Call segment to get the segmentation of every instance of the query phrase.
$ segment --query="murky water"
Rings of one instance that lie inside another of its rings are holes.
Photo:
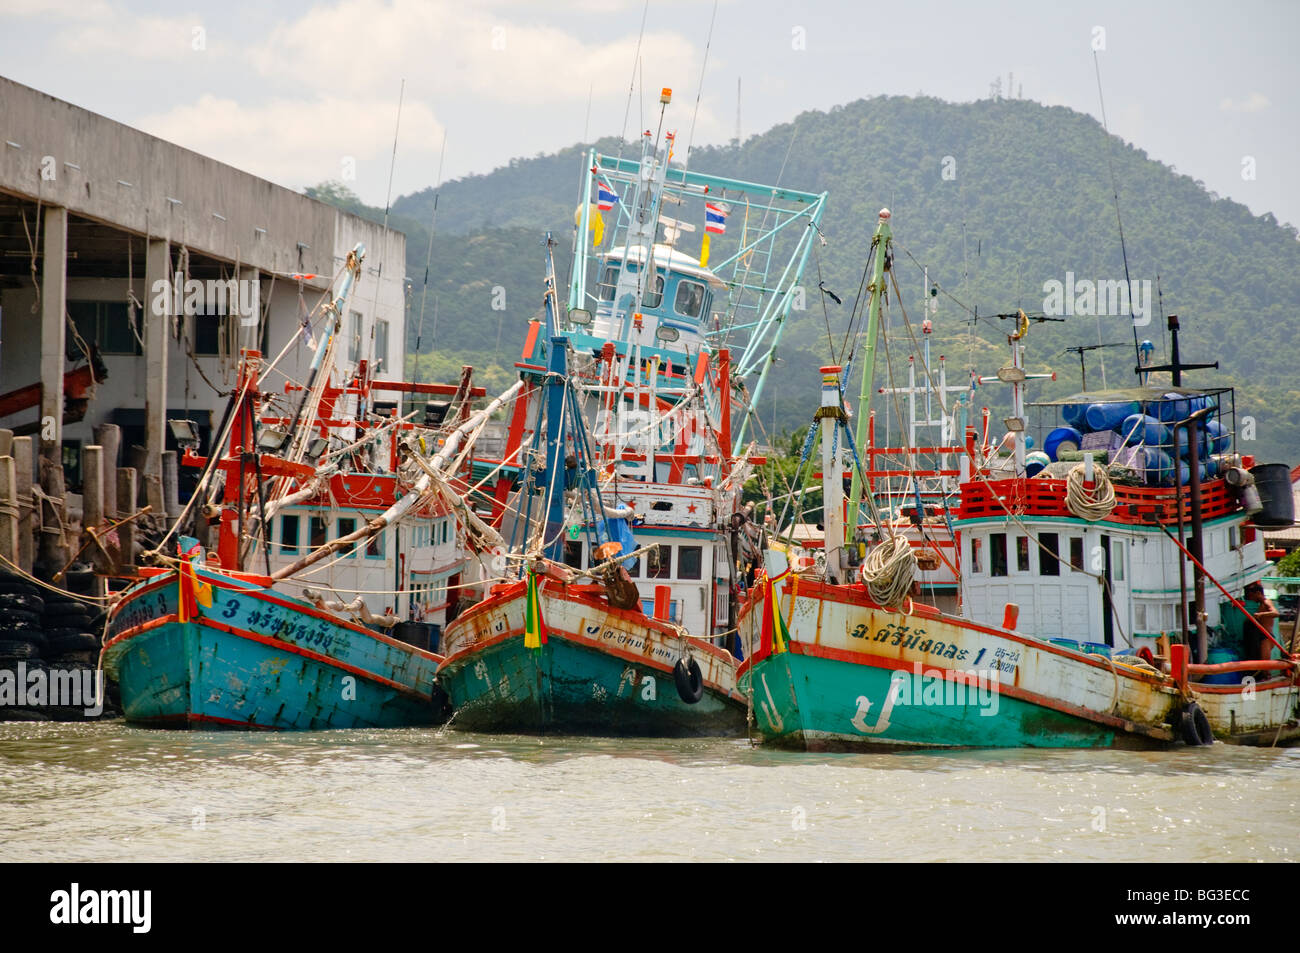
[[[0,724],[0,861],[149,860],[711,860],[1032,860],[1280,861],[1300,859],[1300,750],[1254,750],[1225,746],[1164,752],[968,751],[951,753],[806,755],[752,748],[743,740],[666,741],[504,737],[415,729],[294,734],[170,733],[115,724]]]

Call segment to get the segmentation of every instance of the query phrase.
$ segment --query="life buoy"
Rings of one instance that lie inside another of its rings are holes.
[[[678,660],[673,671],[676,688],[682,700],[688,704],[696,704],[702,699],[704,690],[702,673],[698,664],[694,659],[688,660],[684,658]]]
[[[1214,741],[1213,733],[1207,717],[1203,711],[1195,702],[1190,702],[1181,713],[1180,724],[1181,735],[1185,743],[1190,746],[1201,746],[1212,745]]]

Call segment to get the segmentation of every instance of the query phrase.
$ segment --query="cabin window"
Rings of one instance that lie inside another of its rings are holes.
[[[1039,559],[1039,575],[1044,576],[1060,576],[1059,555],[1059,536],[1055,533],[1042,533],[1039,537],[1040,550]]]
[[[698,580],[702,578],[702,546],[681,546],[679,550],[679,565],[678,574],[680,579],[687,580]]]
[[[356,531],[356,520],[353,518],[338,518],[338,527],[337,538],[342,538],[347,536]],[[350,549],[343,555],[348,556],[352,555],[352,551]]]
[[[1017,563],[1017,571],[1026,573],[1030,572],[1030,541],[1028,537],[1019,535],[1016,539]]]
[[[982,573],[982,539],[978,537],[971,537],[970,553],[971,573]]]
[[[564,564],[572,568],[577,569],[582,569],[583,545],[581,541],[566,541],[564,545]]]
[[[1134,604],[1134,622],[1135,630],[1139,631],[1146,630],[1147,626],[1146,615],[1146,608],[1145,604],[1139,603]]]
[[[599,298],[603,301],[613,301],[619,277],[620,269],[617,265],[607,265],[605,269],[599,285]]]
[[[647,556],[647,577],[660,579],[671,577],[671,564],[672,546],[661,544],[648,551]]]
[[[1081,537],[1070,537],[1070,564],[1073,569],[1080,571],[1084,571],[1083,540]]]
[[[380,559],[384,557],[384,538],[385,534],[382,531],[370,537],[367,541],[365,549],[365,557],[372,558]]]
[[[1123,542],[1116,541],[1112,548],[1112,572],[1113,580],[1117,582],[1124,581],[1124,554],[1126,547]]]
[[[300,519],[299,515],[286,515],[281,517],[281,538],[280,553],[285,554],[296,554],[299,550],[299,541]]]
[[[627,567],[627,571],[632,578],[640,578],[641,574],[641,556],[636,556],[631,559],[631,565]]]
[[[327,527],[326,520],[322,517],[312,516],[310,520],[311,546],[314,549],[324,545],[327,540]]]
[[[1007,575],[1008,566],[1007,555],[1007,536],[1003,533],[995,533],[990,535],[990,574],[995,577],[1002,577]]]
[[[656,274],[654,279],[646,289],[643,299],[643,307],[649,309],[659,308],[662,304],[664,288],[664,277],[660,274]]]
[[[687,317],[698,318],[702,311],[705,295],[705,286],[699,283],[682,280],[678,285],[674,305],[674,312]]]
[[[1234,525],[1228,528],[1229,544],[1229,548],[1235,550],[1239,548],[1239,543],[1237,529]]]

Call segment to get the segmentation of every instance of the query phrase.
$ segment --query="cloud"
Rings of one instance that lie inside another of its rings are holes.
[[[386,176],[397,108],[396,97],[384,100],[323,97],[309,101],[275,99],[253,106],[206,94],[197,102],[139,118],[132,124],[150,133],[293,189],[330,179],[339,180],[361,192],[347,174],[352,166],[371,178]],[[444,130],[427,105],[409,100],[402,105],[400,140],[404,160],[437,155]],[[374,180],[366,190],[375,195]]]
[[[1238,103],[1229,97],[1223,98],[1218,108],[1222,111],[1252,113],[1261,111],[1271,106],[1270,100],[1263,94],[1257,91],[1253,91],[1245,98]]]
[[[480,8],[442,0],[342,0],[314,8],[297,20],[279,25],[248,55],[253,66],[268,79],[318,77],[352,93],[390,94],[399,77],[406,76],[411,91],[435,98],[470,95],[501,103],[538,105],[585,100],[594,81],[596,100],[622,99],[637,49],[637,33],[588,43],[558,27],[537,21],[546,14],[543,7]],[[698,74],[698,53],[693,42],[672,31],[650,31],[642,39],[641,52],[648,87],[657,88]]]

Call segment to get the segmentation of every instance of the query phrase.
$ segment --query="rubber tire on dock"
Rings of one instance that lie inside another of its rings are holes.
[[[13,609],[40,614],[45,610],[45,601],[41,596],[30,593],[6,593],[0,595],[0,614],[4,614],[9,610]]]
[[[89,618],[94,610],[81,601],[61,599],[55,596],[53,599],[45,599],[44,614],[47,618],[66,616],[84,616]]]
[[[1195,702],[1190,702],[1182,712],[1180,718],[1180,732],[1185,743],[1190,746],[1203,746],[1212,745],[1215,739],[1207,717],[1203,711]]]
[[[67,653],[96,652],[100,649],[99,637],[91,633],[68,633],[60,636],[50,638],[48,653],[51,657],[61,657]]]
[[[43,628],[41,613],[23,609],[1,609],[0,614],[0,634],[31,629],[39,629]]]
[[[0,639],[0,660],[7,659],[16,661],[37,658],[40,654],[39,647],[36,643],[25,640]]]
[[[702,699],[704,690],[702,675],[699,665],[694,659],[679,659],[675,665],[673,671],[676,688],[682,700],[688,704],[696,704]]]

